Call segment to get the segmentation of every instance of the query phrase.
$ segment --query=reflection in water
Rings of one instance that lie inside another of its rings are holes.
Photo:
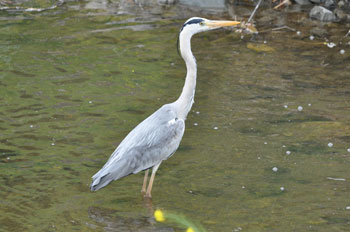
[[[115,210],[108,209],[95,207],[90,207],[88,210],[89,218],[90,218],[99,225],[101,225],[104,229],[104,231],[111,232],[172,232],[176,231],[173,228],[164,226],[162,225],[156,224],[153,217],[153,213],[146,216],[131,216],[129,217],[120,215],[127,215],[133,212],[122,211],[124,212],[119,212]],[[88,226],[93,229],[97,226],[92,224]],[[147,201],[147,207],[151,207]]]
[[[154,218],[159,222],[172,222],[182,226],[182,227],[186,228],[186,232],[206,232],[206,230],[201,226],[196,225],[185,218],[184,216],[168,212],[163,210],[157,209],[154,213]]]
[[[171,223],[176,225],[183,230],[197,232],[207,232],[201,225],[196,225],[188,220],[183,215],[179,214],[175,214],[162,209],[163,210],[154,210],[153,207],[152,200],[148,198],[144,198],[143,203],[147,211],[147,215],[133,215],[133,212],[123,211],[114,210],[100,207],[88,207],[88,214],[90,219],[91,219],[99,225],[103,227],[105,231],[136,232],[138,231],[147,232],[155,231],[160,232],[170,232],[175,231],[174,228],[165,226],[163,225]],[[91,223],[87,223],[88,227],[93,229],[97,228],[97,225]],[[131,214],[132,216],[127,217],[128,214]],[[158,221],[159,223],[155,222]]]

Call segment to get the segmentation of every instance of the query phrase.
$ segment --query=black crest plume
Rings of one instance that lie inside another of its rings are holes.
[[[181,27],[177,40],[177,51],[180,56],[181,56],[179,48],[179,39],[180,35],[183,30],[185,26],[192,24],[198,24],[204,21],[204,20],[199,18],[197,19],[193,19],[187,22]]]

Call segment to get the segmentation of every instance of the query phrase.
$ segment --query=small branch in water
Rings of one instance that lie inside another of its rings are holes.
[[[263,0],[259,0],[259,1],[256,6],[249,18],[247,22],[247,23],[251,23],[250,22],[253,18],[256,12]]]
[[[290,5],[291,4],[290,0],[285,0],[283,1],[274,7],[273,9],[277,9],[285,5]]]
[[[242,21],[240,25],[241,28],[245,30],[243,31],[249,32],[247,33],[257,34],[258,32],[253,23],[251,23],[251,22],[263,0],[259,0],[259,1],[255,7],[248,20],[247,21],[247,22]],[[239,31],[242,32],[242,30]]]
[[[283,29],[287,29],[295,32],[296,30],[295,29],[285,25],[285,26],[280,27],[271,29],[273,31],[282,30]]]
[[[350,33],[350,28],[349,30],[345,36],[343,37],[348,37],[348,36]]]

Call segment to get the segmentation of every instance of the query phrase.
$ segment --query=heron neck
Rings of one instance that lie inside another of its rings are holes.
[[[191,49],[191,39],[192,35],[183,31],[180,34],[179,43],[180,41],[180,49],[181,55],[185,62],[187,70],[187,73],[184,86],[182,92],[180,96],[175,103],[175,105],[178,111],[178,117],[185,120],[194,102],[194,97],[196,84],[197,68],[195,57],[193,55]]]

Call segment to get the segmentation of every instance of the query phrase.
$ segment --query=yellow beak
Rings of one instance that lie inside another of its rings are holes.
[[[235,26],[241,24],[241,22],[235,21],[222,21],[216,20],[213,20],[206,22],[206,25],[210,27],[216,28],[220,27]]]

